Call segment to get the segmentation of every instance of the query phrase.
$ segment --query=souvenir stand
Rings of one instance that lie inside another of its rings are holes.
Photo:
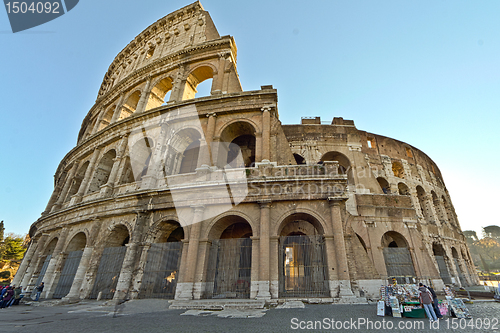
[[[397,284],[390,286],[381,286],[381,300],[378,307],[378,315],[381,315],[381,303],[382,301],[388,311],[384,311],[388,316],[391,312],[393,317],[423,318],[425,318],[425,311],[420,304],[418,296],[418,286],[415,284],[404,284],[398,285]]]
[[[443,288],[446,296],[447,302],[449,303],[449,307],[452,315],[458,318],[468,318],[466,319],[472,318],[472,316],[461,298],[456,298],[454,292],[449,286],[446,286]]]

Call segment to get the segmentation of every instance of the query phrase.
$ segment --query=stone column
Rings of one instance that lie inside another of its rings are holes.
[[[148,79],[144,88],[141,93],[141,96],[136,109],[136,113],[140,113],[144,112],[147,106],[148,100],[151,93],[150,87],[151,83],[151,78],[148,78]]]
[[[125,93],[122,93],[117,104],[112,118],[110,122],[110,124],[116,122],[119,118],[121,114],[121,109],[124,102]]]
[[[40,238],[40,239],[37,244],[37,253],[32,256],[32,260],[31,260],[26,272],[22,279],[21,286],[23,286],[24,290],[27,291],[28,289],[29,284],[32,279],[33,275],[35,272],[40,263],[41,259],[43,256],[43,252],[44,248],[49,236],[49,234],[44,233]]]
[[[260,224],[259,259],[260,263],[259,268],[259,290],[257,296],[258,299],[271,299],[270,288],[270,262],[269,264],[270,255],[269,251],[270,247],[270,235],[269,231],[270,227],[270,212],[271,200],[260,201]]]
[[[149,189],[157,187],[157,180],[161,177],[163,177],[161,160],[162,156],[162,148],[166,141],[169,135],[169,129],[167,123],[161,123],[161,129],[160,134],[154,147],[152,147],[152,153],[151,158],[148,165],[147,174],[142,178],[141,183],[141,189]]]
[[[117,150],[117,154],[114,161],[107,183],[101,187],[100,194],[101,197],[109,197],[112,193],[115,184],[119,169],[120,164],[128,142],[128,134],[123,136],[122,136]]]
[[[130,294],[130,299],[134,299],[138,298],[140,287],[141,289],[142,283],[142,279],[144,275],[144,272],[147,260],[148,254],[149,249],[151,248],[151,244],[147,243],[149,244],[143,244],[140,246],[139,253],[140,253],[139,262],[138,268],[134,276],[132,283],[132,290]]]
[[[206,289],[206,277],[207,269],[206,265],[208,259],[207,256],[210,250],[211,242],[207,239],[199,240],[198,253],[193,290],[193,299],[201,299],[203,294]]]
[[[95,165],[100,152],[100,148],[96,148],[94,151],[84,177],[80,185],[78,192],[72,197],[71,201],[71,205],[73,205],[81,202],[83,197],[87,191],[90,184],[90,179],[94,173]]]
[[[255,161],[258,162],[262,162],[263,157],[262,156],[262,145],[263,147],[262,138],[262,132],[261,134],[260,132],[255,134],[256,142]]]
[[[103,109],[102,108],[98,111],[99,115],[97,117],[95,126],[94,127],[92,130],[92,135],[93,135],[98,132],[102,118],[103,118],[105,113]]]
[[[337,293],[339,284],[338,280],[339,280],[338,274],[336,253],[335,248],[334,235],[324,235],[325,242],[325,246],[327,263],[329,286],[331,297],[337,297]]]
[[[272,299],[277,299],[279,296],[279,273],[280,275],[279,268],[279,236],[271,236],[270,239],[270,280],[271,278],[270,285],[270,291]]]
[[[54,212],[56,210],[60,209],[60,208],[64,202],[66,196],[72,183],[79,166],[79,160],[75,160],[73,163],[72,167],[68,175],[63,188],[56,202],[50,209],[51,212]]]
[[[214,165],[212,162],[212,158],[215,162],[216,157],[212,157],[212,151],[211,146],[215,130],[216,120],[216,113],[207,114],[208,120],[205,141],[207,146],[200,146],[200,151],[199,164],[202,166],[209,166]]]
[[[76,273],[70,290],[68,294],[63,298],[63,301],[71,301],[80,299],[80,291],[90,260],[93,251],[93,247],[85,247]]]
[[[62,251],[65,244],[66,240],[69,230],[68,228],[63,228],[59,236],[56,246],[54,250],[53,255],[50,261],[44,276],[44,285],[45,285],[43,293],[41,295],[42,298],[49,298],[53,294],[55,287],[54,282],[56,279],[57,271],[60,267],[65,256],[65,255]]]
[[[184,266],[182,282],[179,282],[176,287],[179,291],[176,296],[180,300],[188,300],[193,299],[193,292],[197,260],[198,254],[199,240],[201,228],[201,222],[203,219],[204,206],[193,206],[194,214],[193,219],[194,223],[190,227],[188,249],[185,260],[181,263],[181,267]],[[185,259],[183,255],[181,259]]]
[[[144,212],[137,212],[137,216],[135,226],[130,239],[130,243],[126,244],[127,249],[124,258],[120,272],[113,300],[122,300],[128,298],[127,296],[130,296],[130,289],[134,272],[136,265],[138,250],[147,219],[148,214]]]
[[[255,299],[258,293],[259,285],[258,283],[259,279],[259,261],[260,263],[259,256],[260,249],[259,242],[259,237],[252,236],[251,238],[252,242],[251,275],[250,298],[251,299]]]
[[[217,71],[214,75],[211,92],[213,94],[222,94],[224,75],[225,68],[226,64],[226,54],[225,52],[221,52],[218,54],[219,58]]]
[[[19,283],[21,283],[23,277],[33,257],[34,252],[37,247],[37,243],[33,242],[29,245],[29,246],[28,250],[26,252],[19,268],[12,282],[12,285],[19,286]]]
[[[344,236],[343,225],[340,207],[341,200],[345,200],[338,198],[328,198],[330,207],[331,220],[334,239],[334,244],[337,262],[337,274],[339,279],[340,289],[339,296],[354,296],[351,289],[347,257]]]
[[[269,107],[263,107],[261,110],[263,111],[262,122],[262,128],[263,126],[262,135],[262,161],[266,160],[269,161],[270,159],[270,121],[271,123],[270,112],[271,108]]]

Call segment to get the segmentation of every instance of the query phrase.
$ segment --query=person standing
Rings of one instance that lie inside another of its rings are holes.
[[[427,316],[431,322],[437,321],[437,318],[435,312],[433,308],[433,298],[431,292],[421,283],[419,283],[419,296],[420,302],[423,306],[427,315]]]
[[[437,318],[441,319],[443,316],[440,311],[439,306],[439,301],[435,292],[434,289],[428,286],[424,285],[430,292],[433,298],[433,307]]]
[[[14,293],[11,286],[10,288],[10,286],[6,288],[6,291],[3,296],[2,302],[0,302],[0,308],[5,308],[9,302],[10,302],[12,298]]]
[[[39,301],[39,298],[42,292],[43,292],[44,286],[44,282],[40,282],[42,283],[35,289],[37,290],[36,295],[35,301]]]
[[[17,305],[18,305],[21,299],[21,296],[22,290],[21,286],[18,286],[18,287],[14,289],[14,295],[13,300],[12,300],[10,305],[8,306]]]

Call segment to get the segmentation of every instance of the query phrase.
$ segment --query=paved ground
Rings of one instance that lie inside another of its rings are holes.
[[[22,305],[0,310],[0,332],[35,332],[39,333],[76,332],[233,332],[280,332],[301,331],[300,326],[307,331],[321,331],[354,332],[386,332],[390,331],[399,332],[444,332],[449,331],[472,332],[500,332],[500,303],[478,301],[471,305],[467,305],[474,318],[470,320],[441,320],[438,327],[430,328],[427,320],[421,319],[383,317],[376,317],[376,305],[321,305],[305,304],[305,308],[278,309],[274,308],[261,310],[244,311],[234,310],[217,311],[167,310],[168,302],[161,300],[137,300],[128,302],[117,308],[113,306],[103,306],[104,302],[85,301],[78,304],[50,306],[51,302],[42,302],[37,306]],[[338,329],[331,329],[331,320]],[[484,326],[489,323],[489,330]],[[370,321],[373,327],[368,327]],[[415,325],[424,325],[419,328]]]

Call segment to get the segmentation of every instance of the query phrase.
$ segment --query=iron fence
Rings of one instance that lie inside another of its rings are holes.
[[[53,294],[53,298],[57,299],[61,298],[65,296],[69,293],[81,259],[84,251],[74,251],[69,253],[66,259],[57,285]]]
[[[105,248],[101,257],[93,288],[89,298],[92,299],[96,299],[101,291],[101,299],[113,299],[114,294],[125,255],[126,249],[125,245],[120,247]]]

